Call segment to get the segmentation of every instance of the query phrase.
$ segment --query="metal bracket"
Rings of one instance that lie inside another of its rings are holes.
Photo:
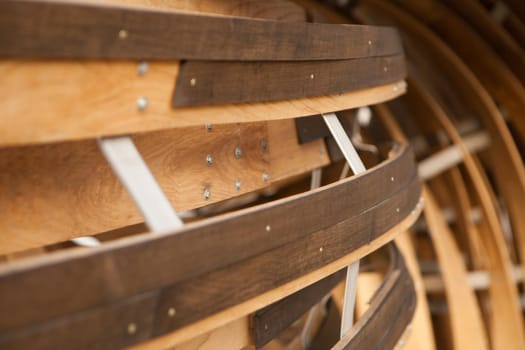
[[[335,113],[330,113],[322,116],[326,124],[354,174],[359,174],[366,171],[365,167],[348,136],[339,121]],[[347,273],[343,306],[340,335],[341,338],[352,328],[355,304],[357,278],[359,270],[359,261],[357,261],[347,267]]]
[[[176,229],[184,225],[173,208],[139,153],[130,136],[120,136],[122,137],[101,138],[97,141],[103,154],[123,185],[131,196],[144,217],[147,226],[153,232],[158,232]]]

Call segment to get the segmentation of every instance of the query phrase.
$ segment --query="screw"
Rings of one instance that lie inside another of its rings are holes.
[[[235,185],[236,190],[239,191],[241,188],[241,182],[240,180],[236,180]]]
[[[370,40],[368,40],[368,45],[372,45],[372,41]]]
[[[208,132],[211,132],[212,130],[212,124],[208,123],[207,124],[206,122],[205,127]]]
[[[190,84],[192,87],[196,86],[197,81],[196,78],[191,78],[190,80]]]
[[[203,195],[205,200],[208,200],[210,198],[211,194],[210,190],[207,188],[205,188],[204,191]]]
[[[270,232],[271,230],[271,226],[270,225],[266,225],[266,228],[265,228],[267,232]]]
[[[391,182],[394,182],[395,178],[393,177],[390,178]]]
[[[236,147],[234,152],[235,156],[237,159],[241,158],[242,154],[242,150],[238,147]]]
[[[384,66],[386,67],[383,68],[385,73],[386,72],[388,71],[388,67]]]
[[[266,182],[264,183],[268,182],[269,178],[269,174],[265,171],[264,173],[263,171],[262,178],[263,182]]]
[[[130,323],[127,328],[128,333],[130,334],[134,334],[136,332],[137,328],[136,324],[134,323]]]
[[[400,211],[400,209],[398,208],[396,208],[396,212],[399,213]]]
[[[310,74],[310,79],[313,80],[315,76],[313,75],[315,74]]]
[[[118,34],[118,37],[123,40],[124,39],[126,39],[128,35],[128,32],[126,30],[122,29],[121,29]]]
[[[137,74],[140,76],[142,76],[146,74],[149,68],[149,66],[147,62],[145,61],[140,61],[137,68]]]
[[[209,153],[206,157],[206,162],[207,166],[211,166],[213,162],[213,158]]]
[[[147,97],[143,96],[142,96],[138,98],[136,104],[137,104],[137,108],[139,111],[143,111],[147,108],[148,104],[148,100]]]
[[[319,250],[321,252],[323,252],[323,247],[320,247]]]
[[[263,140],[260,141],[261,148],[264,153],[267,149],[267,141],[263,139]]]
[[[169,307],[168,314],[171,317],[175,316],[176,312],[175,308],[171,307],[170,309]]]

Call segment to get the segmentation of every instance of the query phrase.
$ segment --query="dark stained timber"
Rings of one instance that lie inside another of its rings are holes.
[[[321,60],[350,59],[400,54],[403,48],[394,28],[362,26],[289,22],[200,15],[171,11],[166,11],[117,6],[54,1],[18,0],[0,1],[0,57],[50,58],[123,59],[178,59],[256,61],[275,60]]]
[[[294,62],[234,62],[189,61],[181,64],[173,99],[173,107],[213,104],[272,101],[335,94],[396,82],[405,78],[406,74],[403,53],[398,55],[345,60]]]
[[[0,314],[10,317],[0,317],[0,348],[54,349],[63,347],[78,333],[77,348],[112,348],[124,346],[167,333],[248,300],[320,268],[366,245],[400,222],[409,215],[418,202],[420,187],[411,153],[406,148],[398,147],[391,158],[364,174],[296,196],[190,225],[177,232],[155,236],[142,236],[108,244],[99,248],[58,253],[49,257],[24,260],[0,268]],[[109,333],[100,318],[118,319],[123,314],[120,322],[112,327],[119,332]],[[139,301],[145,304],[129,318],[123,305],[132,305]],[[122,331],[132,323],[141,331],[131,334]],[[176,317],[170,317],[168,310],[176,307]],[[86,331],[90,337],[81,336]]]
[[[342,338],[331,350],[387,349],[393,349],[398,342],[413,318],[417,301],[414,285],[403,259],[395,244],[390,244],[390,249],[392,262],[390,270],[387,274],[385,280],[370,302],[370,306],[365,313],[357,322],[347,335]]]

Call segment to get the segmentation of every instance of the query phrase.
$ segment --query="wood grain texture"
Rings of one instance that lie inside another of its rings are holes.
[[[372,242],[411,214],[419,198],[419,183],[415,179],[389,200],[384,201],[376,207],[356,217],[348,219],[334,226],[327,228],[265,252],[219,269],[212,268],[210,272],[160,289],[155,304],[154,320],[152,325],[140,323],[136,326],[150,328],[149,336],[159,336],[249,300],[316,270]],[[6,349],[31,347],[36,349],[61,348],[65,346],[64,339],[59,336],[65,327],[70,335],[93,326],[85,314],[96,311],[78,311],[58,318],[53,321],[26,327],[0,336],[0,344]],[[107,348],[102,336],[92,336],[89,340],[100,348]],[[117,337],[112,341],[117,344],[127,341],[127,337],[121,338]],[[108,305],[92,308],[98,312],[104,312]],[[375,223],[372,228],[378,231],[370,232],[370,220]],[[170,309],[176,310],[174,317],[170,316]],[[84,344],[77,343],[78,348],[83,348]],[[78,323],[72,324],[70,319],[77,320]],[[139,320],[146,319],[144,315],[138,317]]]
[[[416,296],[413,284],[402,257],[397,250],[394,245],[391,245],[392,252],[391,257],[392,260],[390,270],[385,277],[385,280],[370,302],[370,306],[363,316],[359,319],[353,327],[331,350],[370,349],[392,349],[398,342],[411,320],[413,316],[416,305]],[[395,322],[391,322],[393,314],[397,316]]]
[[[399,149],[393,158],[370,170],[365,174],[323,188],[231,214],[224,215],[187,226],[175,234],[143,235],[115,242],[87,251],[83,250],[57,253],[50,256],[0,266],[0,292],[4,297],[0,299],[0,308],[3,315],[12,314],[10,318],[0,318],[0,329],[4,331],[77,310],[111,302],[142,292],[190,279],[212,269],[217,269],[297,240],[339,222],[347,222],[357,215],[380,204],[385,198],[389,198],[410,184],[414,185],[415,170],[411,155],[406,149]],[[64,284],[64,276],[75,271],[90,271],[88,278],[83,281],[81,290],[72,278],[68,284]],[[375,222],[377,227],[402,218],[403,208],[401,212],[381,218],[376,218]],[[44,285],[49,289],[36,295],[31,291]],[[363,238],[365,242],[370,241],[374,235],[368,231]],[[393,175],[400,180],[392,183],[389,179]],[[17,286],[22,284],[26,287],[21,291]],[[281,212],[287,212],[286,218],[281,216]],[[301,220],[291,220],[287,218],[301,218]],[[410,206],[408,198],[405,205]],[[198,245],[192,244],[197,239]]]
[[[171,103],[174,83],[178,74],[179,63],[151,62],[145,75],[137,75],[137,64],[133,62],[81,61],[0,61],[0,72],[3,76],[0,92],[4,97],[0,102],[0,146],[75,140],[180,127],[195,126],[203,127],[205,123],[218,124],[286,119],[337,111],[378,103],[397,97],[405,92],[405,85],[400,82],[342,94],[275,102],[184,108],[172,108]],[[148,107],[142,111],[137,110],[137,99],[142,96],[148,99]]]
[[[117,59],[144,59],[237,60],[310,60],[347,59],[398,54],[403,51],[395,29],[358,26],[262,20],[198,14],[123,6],[60,2],[27,0],[19,1],[9,1],[0,2],[0,57],[48,58]]]
[[[345,270],[341,270],[306,288],[262,309],[257,311],[253,317],[253,337],[255,346],[259,348],[263,346],[273,339],[304,314],[325,296],[345,277]]]
[[[24,147],[0,148],[0,190],[3,194],[0,198],[0,254],[4,254],[58,242],[79,236],[99,233],[142,222],[143,218],[129,196],[112,171],[93,140]],[[140,153],[174,208],[179,212],[199,207],[261,189],[285,178],[295,176],[328,164],[329,159],[322,140],[305,145],[298,145],[292,120],[268,122],[214,125],[209,132],[204,126],[175,129],[134,135],[133,139]],[[233,154],[238,146],[243,155],[239,159]],[[205,188],[212,194],[207,201],[203,196]],[[212,158],[212,165],[207,165],[206,158],[209,154]],[[240,181],[241,189],[235,188],[236,181]]]
[[[412,226],[415,221],[421,213],[422,206],[419,202],[409,216],[405,218],[398,224],[375,240],[347,255],[325,265],[321,268],[297,279],[242,303],[238,304],[233,307],[196,322],[170,333],[133,347],[133,349],[146,349],[151,346],[162,348],[178,344],[198,335],[206,332],[257,310],[280,299],[298,291],[306,286],[316,282],[329,275],[346,267],[352,263],[360,259],[378,249],[394,239],[400,233]]]
[[[233,62],[188,61],[181,64],[176,86],[172,101],[174,107],[270,101],[283,100],[324,95],[337,94],[395,82],[404,79],[406,75],[403,54],[389,56],[344,60],[288,62]]]

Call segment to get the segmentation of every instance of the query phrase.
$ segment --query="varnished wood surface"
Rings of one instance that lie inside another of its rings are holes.
[[[161,290],[156,303],[159,312],[153,333],[159,335],[228,307],[240,300],[245,300],[316,269],[374,239],[410,213],[418,199],[418,185],[409,153],[403,150],[402,155],[363,175],[344,182],[355,186],[332,185],[307,194],[297,196],[234,215],[227,215],[198,224],[190,225],[177,234],[133,238],[89,251],[66,252],[43,258],[9,264],[1,267],[0,294],[7,296],[1,300],[2,314],[15,310],[12,317],[0,319],[4,342],[29,341],[26,333],[29,329],[7,335],[5,331],[44,320],[99,305],[116,303],[137,294],[171,284]],[[78,286],[73,280],[68,286],[61,283],[68,272],[77,275],[74,271],[90,271],[90,278],[82,282],[83,293],[79,293]],[[300,212],[302,220],[292,222],[272,218],[272,211],[284,211],[291,217]],[[285,271],[279,263],[304,250],[297,265],[289,265]],[[37,299],[31,292],[31,284],[38,286],[46,285],[49,291],[39,293]],[[171,319],[165,313],[175,303],[179,317]],[[306,246],[316,259],[309,259],[306,266],[302,262]],[[28,295],[23,295],[18,287],[23,284],[26,292],[31,294],[31,303],[27,305]],[[366,179],[373,181],[375,190],[363,185]],[[246,286],[237,290],[231,287],[241,282]],[[325,226],[332,222],[332,229],[322,230],[319,225]],[[37,327],[36,338],[42,337],[42,328]],[[357,236],[349,241],[347,237],[352,231]],[[310,199],[312,204],[310,215],[306,210]],[[345,203],[343,207],[338,207],[336,198]],[[369,232],[371,219],[375,231]],[[294,225],[301,228],[294,235]],[[357,196],[359,189],[367,193]],[[163,250],[170,251],[167,255],[160,254]],[[278,234],[283,230],[287,232],[286,236]],[[199,245],[189,244],[198,239]],[[232,292],[237,296],[224,297]],[[375,209],[362,211],[366,207]]]
[[[385,280],[370,302],[370,306],[363,316],[359,319],[353,327],[331,350],[370,349],[392,349],[398,342],[412,318],[416,305],[416,295],[412,281],[404,262],[395,245],[391,245],[391,267],[385,278]],[[395,321],[391,322],[394,315]]]
[[[95,140],[23,147],[13,147],[0,149],[0,231],[0,255],[46,245],[85,235],[95,234],[142,222],[143,218],[129,196],[112,171],[98,148]],[[296,176],[328,164],[329,158],[322,139],[300,146],[295,135],[295,127],[292,119],[268,122],[214,125],[209,130],[203,126],[175,129],[134,135],[133,140],[143,158],[174,208],[180,212],[207,205],[262,189],[290,177]],[[240,158],[235,157],[235,150],[238,146],[242,153]],[[203,195],[205,189],[209,189],[210,197],[206,200]],[[211,165],[206,162],[207,155],[211,156]],[[237,190],[235,181],[240,181],[241,187]]]
[[[232,62],[189,61],[181,64],[172,102],[175,107],[252,102],[274,101],[342,93],[395,82],[404,79],[406,75],[403,54],[346,60],[288,62]]]
[[[36,1],[32,0],[0,2],[0,57],[48,58],[64,58],[173,59],[239,60],[302,60],[347,59],[398,54],[403,51],[395,29],[309,23],[274,21],[203,15],[165,10],[136,8],[128,6],[102,5],[94,3],[77,3],[54,1]]]

